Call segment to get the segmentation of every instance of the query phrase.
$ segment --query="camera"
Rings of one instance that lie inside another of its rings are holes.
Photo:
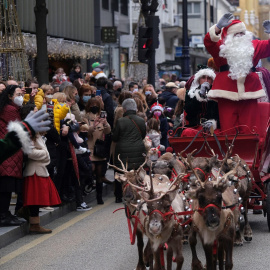
[[[106,118],[107,116],[107,112],[105,111],[101,111],[100,116],[100,118]]]

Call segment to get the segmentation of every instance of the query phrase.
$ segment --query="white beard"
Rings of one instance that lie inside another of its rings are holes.
[[[229,75],[228,75],[231,79],[236,80],[243,77],[246,77],[250,70],[253,66],[253,62],[254,48],[252,41],[252,32],[246,32],[246,34],[242,36],[237,37],[236,35],[234,38],[233,34],[227,35],[226,39],[223,45],[220,46],[219,56],[227,59],[227,62],[230,67],[229,71]]]

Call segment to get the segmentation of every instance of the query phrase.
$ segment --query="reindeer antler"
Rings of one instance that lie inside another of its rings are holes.
[[[120,158],[120,153],[118,156],[118,160],[119,160],[122,166],[123,170],[127,170],[127,167],[126,169],[121,159]]]
[[[236,154],[236,156],[238,159],[238,160],[235,167],[227,173],[222,176],[219,178],[219,172],[216,178],[218,183],[220,181],[221,181],[225,179],[230,175],[232,174],[236,174],[237,170],[241,160],[239,156]],[[220,170],[219,171],[220,173]]]
[[[117,170],[118,171],[123,172],[121,173],[125,173],[128,171],[124,170],[123,170],[117,167],[116,166],[109,163],[107,163],[109,166]]]
[[[204,185],[202,181],[200,179],[196,171],[196,169],[195,171],[192,165],[191,158],[191,154],[193,153],[187,155],[187,161],[188,165],[196,177],[197,179],[196,184],[197,182],[202,186]]]

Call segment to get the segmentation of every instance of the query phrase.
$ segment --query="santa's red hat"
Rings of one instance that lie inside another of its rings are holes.
[[[159,110],[159,111],[163,112],[163,107],[157,102],[153,104],[150,109],[151,113],[155,111],[155,110]]]
[[[222,40],[224,40],[225,39],[227,35],[234,34],[242,32],[245,32],[247,30],[245,25],[242,21],[238,20],[232,20],[231,24],[227,26],[222,29]]]

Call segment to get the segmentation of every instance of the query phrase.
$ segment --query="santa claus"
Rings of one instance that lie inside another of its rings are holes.
[[[246,133],[253,130],[258,122],[258,118],[257,99],[265,96],[265,92],[260,81],[259,75],[255,72],[255,68],[261,58],[265,58],[270,56],[270,40],[253,40],[253,34],[247,31],[244,23],[238,20],[232,20],[234,16],[230,13],[226,13],[219,21],[216,25],[212,26],[206,35],[204,41],[205,47],[213,57],[214,61],[220,72],[218,73],[211,89],[208,94],[208,98],[214,99],[218,101],[220,125],[222,130],[230,134],[234,127],[239,126],[240,133]],[[266,33],[270,33],[270,21],[264,21],[263,25]]]

